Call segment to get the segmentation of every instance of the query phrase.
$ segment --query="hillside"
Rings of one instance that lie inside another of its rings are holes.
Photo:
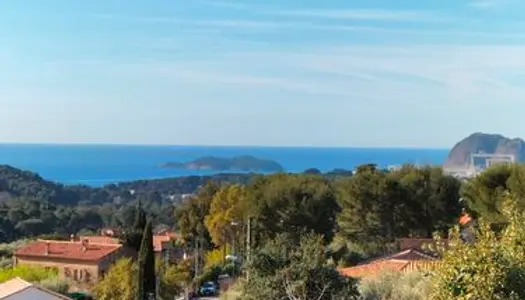
[[[444,164],[444,168],[462,168],[469,165],[471,154],[497,154],[514,155],[517,161],[525,161],[525,141],[519,138],[509,138],[499,134],[474,133],[457,143],[450,151],[447,159]]]
[[[75,203],[79,201],[78,196],[68,191],[61,185],[44,179],[37,174],[29,171],[25,171],[6,165],[0,165],[0,192],[2,192],[4,198],[8,197],[15,198],[20,197],[24,198],[37,199],[59,204],[70,203]]]
[[[85,204],[102,204],[108,202],[113,202],[117,197],[122,202],[129,202],[139,197],[147,199],[151,198],[154,199],[159,195],[165,197],[169,195],[194,193],[199,187],[210,181],[214,181],[220,183],[228,182],[237,183],[247,183],[255,174],[219,174],[211,176],[192,176],[145,180],[140,180],[107,185],[99,188],[81,185],[74,185],[68,186],[44,179],[39,175],[35,173],[18,169],[7,165],[0,165],[0,201],[12,198],[24,198],[64,205],[76,205],[81,202]],[[129,192],[133,190],[133,195]]]

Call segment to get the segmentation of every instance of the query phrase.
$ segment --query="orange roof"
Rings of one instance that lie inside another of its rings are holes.
[[[409,249],[397,253],[370,261],[353,267],[345,268],[339,270],[342,275],[352,277],[364,277],[374,275],[384,271],[394,271],[399,272],[404,271],[419,264],[423,265],[428,262],[432,262],[436,260],[436,258],[421,252],[415,249]]]
[[[112,245],[108,244],[97,244],[87,243],[85,247],[82,242],[49,241],[45,240],[40,240],[28,244],[20,248],[15,251],[15,256],[24,256],[37,257],[56,258],[89,261],[98,261],[120,249],[123,245],[115,244]]]
[[[164,247],[163,248],[164,243],[167,243],[173,240],[174,240],[174,234],[165,234],[163,235],[154,235],[153,237],[153,241],[154,251],[156,252],[160,252],[162,251]]]
[[[468,214],[466,214],[466,213],[462,215],[459,220],[460,225],[465,225],[472,221],[472,219],[469,214],[468,216]]]
[[[374,262],[362,265],[341,269],[340,272],[342,275],[355,278],[364,277],[377,274],[383,271],[401,271],[405,266],[410,263],[407,261],[384,261],[380,262]]]

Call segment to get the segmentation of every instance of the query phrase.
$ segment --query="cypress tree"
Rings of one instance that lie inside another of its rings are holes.
[[[157,295],[156,294],[155,261],[154,255],[153,242],[153,234],[151,221],[147,221],[143,236],[138,259],[138,265],[139,273],[137,277],[138,282],[137,295],[137,300],[147,300],[149,294]]]
[[[132,228],[125,234],[124,239],[124,244],[131,249],[132,249],[138,253],[140,249],[141,243],[143,236],[143,232],[146,225],[146,215],[142,207],[141,201],[139,200],[136,210],[135,219]]]
[[[141,201],[139,199],[136,210],[136,214],[133,226],[133,230],[142,232],[144,229],[146,225],[146,215],[142,207]]]

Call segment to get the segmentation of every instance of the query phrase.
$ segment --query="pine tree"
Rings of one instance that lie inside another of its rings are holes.
[[[150,294],[156,295],[155,261],[154,256],[153,241],[153,237],[152,226],[151,221],[147,221],[143,236],[138,259],[138,269],[139,273],[137,277],[138,277],[137,300],[147,300]]]

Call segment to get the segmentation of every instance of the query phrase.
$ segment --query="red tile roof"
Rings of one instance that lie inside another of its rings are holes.
[[[56,258],[89,261],[98,261],[120,249],[123,245],[115,244],[112,245],[108,244],[99,244],[87,243],[85,247],[82,242],[49,241],[43,240],[39,240],[37,241],[26,245],[20,248],[15,251],[15,256],[43,257],[50,258]]]
[[[470,221],[471,223],[472,219],[469,215],[465,213],[465,214],[462,215],[459,220],[460,225],[467,225]]]
[[[384,271],[400,271],[410,263],[407,261],[384,261],[382,262],[375,262],[342,269],[340,271],[341,274],[345,276],[357,278],[369,276],[377,274]]]
[[[164,244],[174,240],[175,238],[174,234],[170,233],[166,233],[168,234],[158,235],[154,235],[153,237],[153,241],[154,251],[156,252],[160,252],[163,250]]]
[[[438,259],[419,251],[416,249],[409,249],[387,256],[383,257],[352,267],[340,269],[340,273],[346,276],[353,277],[363,277],[375,275],[384,271],[388,271],[403,272],[426,267],[433,264]]]

